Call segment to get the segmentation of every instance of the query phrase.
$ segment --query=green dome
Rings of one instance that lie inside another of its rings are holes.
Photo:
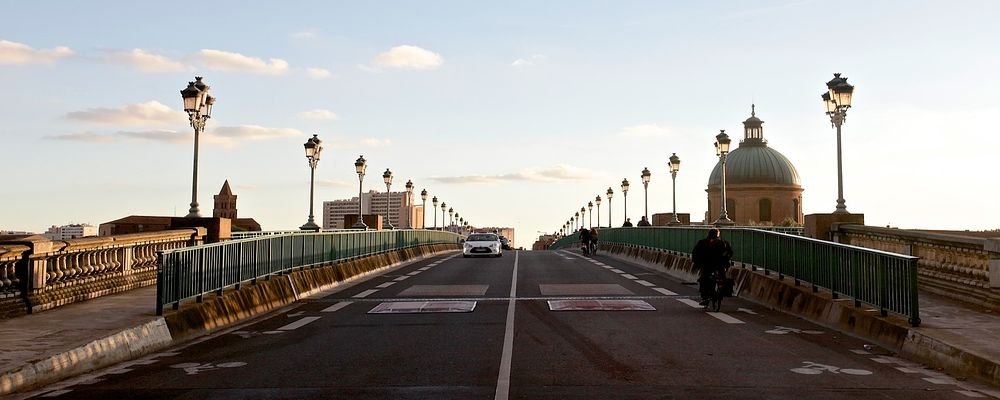
[[[769,184],[791,186],[801,186],[801,181],[798,172],[791,162],[784,155],[761,142],[751,140],[742,143],[740,147],[728,153],[726,168],[727,172],[726,181],[727,186],[737,184]],[[709,186],[721,186],[721,162],[717,162],[710,176]]]

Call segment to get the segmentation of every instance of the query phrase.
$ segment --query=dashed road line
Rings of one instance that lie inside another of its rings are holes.
[[[390,281],[391,282],[386,282],[375,287],[380,288],[386,288],[393,285],[397,283],[398,282]]]
[[[647,287],[652,287],[656,285],[652,283],[644,280],[636,280],[635,282]]]
[[[431,266],[424,266],[426,267],[419,268],[418,271],[425,271],[431,268]]]
[[[414,276],[421,273],[422,271],[417,270],[419,271],[414,271],[407,274],[406,275],[410,276]]]
[[[632,280],[634,280],[639,279],[635,276],[630,274],[622,274],[622,277]]]
[[[618,269],[612,268],[611,271],[620,274],[624,274],[624,271]]]
[[[720,312],[708,312],[709,315],[729,324],[744,324],[744,322],[727,314]]]
[[[376,289],[370,289],[357,294],[351,297],[358,298],[363,298],[379,291]]]
[[[671,291],[663,288],[654,287],[650,289],[658,292],[668,296],[675,296],[678,294],[676,293]]]
[[[409,278],[411,276],[400,276],[394,279],[392,280],[394,281],[402,281]]]
[[[305,317],[293,323],[278,328],[279,331],[283,331],[294,330],[306,325],[317,320],[322,317]]]
[[[346,301],[344,302],[339,302],[333,305],[322,310],[320,311],[323,312],[334,312],[344,308],[349,305],[353,303],[352,302]]]
[[[678,301],[691,307],[699,309],[703,309],[704,307],[697,301],[690,299],[675,299]]]

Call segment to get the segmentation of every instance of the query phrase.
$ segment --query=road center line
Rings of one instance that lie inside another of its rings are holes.
[[[284,326],[277,329],[283,331],[294,330],[317,320],[322,317],[304,317],[304,318]]]
[[[509,396],[510,382],[510,376],[512,352],[514,328],[514,320],[517,277],[519,254],[519,250],[515,255],[514,265],[512,277],[512,282],[505,325],[506,325],[505,332],[500,369],[495,394],[495,400],[507,400]]]

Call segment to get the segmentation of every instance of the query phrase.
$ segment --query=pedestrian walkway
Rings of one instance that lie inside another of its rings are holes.
[[[0,320],[0,394],[7,393],[13,386],[22,389],[28,374],[40,369],[29,366],[60,360],[74,360],[82,349],[87,349],[87,354],[94,362],[74,367],[67,361],[61,366],[69,375],[85,373],[89,370],[111,365],[100,361],[121,356],[124,346],[92,346],[94,342],[121,335],[125,332],[163,320],[155,314],[155,287],[148,287],[120,294],[99,298],[13,319]],[[910,337],[922,337],[925,342],[939,347],[937,358],[955,348],[947,357],[937,361],[957,367],[964,366],[997,373],[1000,369],[1000,317],[998,313],[974,309],[930,294],[922,293],[920,301],[922,324],[917,328],[910,328]],[[1000,381],[993,381],[993,385],[1000,386]],[[149,352],[157,350],[149,347]]]

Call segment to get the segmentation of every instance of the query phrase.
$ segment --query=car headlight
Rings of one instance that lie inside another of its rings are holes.
[[[491,249],[496,249],[498,246],[498,244],[494,243],[493,242],[490,246]]]

